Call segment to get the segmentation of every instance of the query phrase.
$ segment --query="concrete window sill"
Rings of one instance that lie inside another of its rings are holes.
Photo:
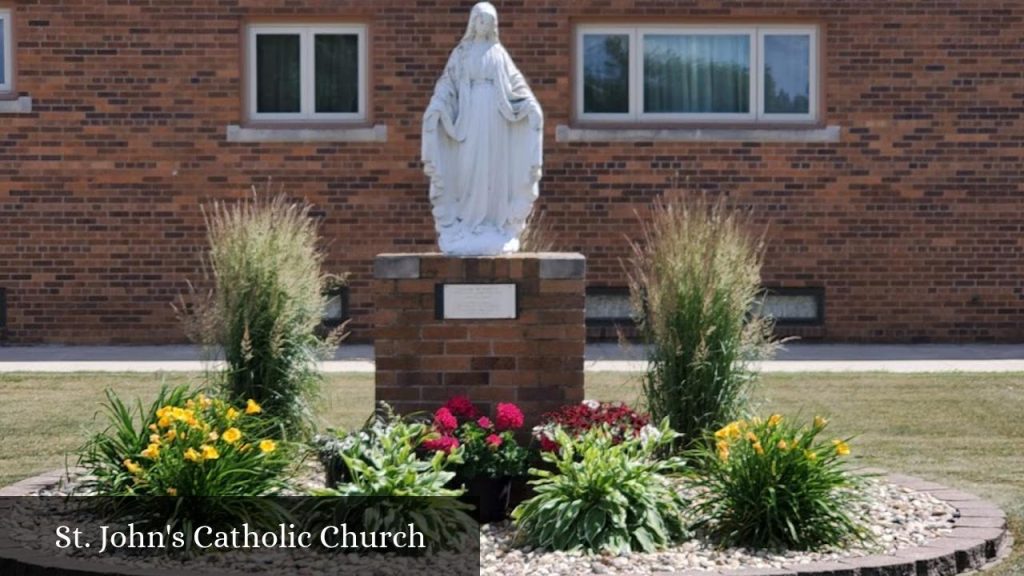
[[[576,128],[565,125],[559,125],[556,130],[556,141],[569,143],[574,142],[754,142],[777,143],[836,143],[840,141],[841,126],[834,126],[806,128],[801,127],[785,128],[713,128]]]
[[[22,96],[16,99],[6,100],[0,99],[0,114],[28,114],[32,113],[32,97]]]
[[[387,125],[377,124],[369,127],[332,127],[328,128],[318,127],[303,128],[247,127],[232,125],[227,126],[226,134],[228,142],[248,143],[301,143],[305,142],[374,143],[382,143],[387,141]]]

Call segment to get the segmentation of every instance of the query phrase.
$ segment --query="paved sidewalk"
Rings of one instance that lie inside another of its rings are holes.
[[[781,350],[775,360],[763,362],[762,369],[767,372],[839,372],[878,371],[907,373],[926,372],[1024,372],[1024,344],[1006,345],[977,344],[965,345],[933,344],[901,345],[791,343]],[[206,366],[199,348],[192,346],[34,346],[30,347],[0,347],[0,372],[200,372]],[[617,344],[592,344],[587,347],[586,371],[590,372],[642,371],[645,367],[643,346],[622,347]],[[342,345],[334,359],[324,363],[324,371],[332,373],[372,373],[374,369],[372,345]]]

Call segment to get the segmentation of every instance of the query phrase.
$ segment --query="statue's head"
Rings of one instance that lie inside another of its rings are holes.
[[[480,2],[473,6],[466,32],[463,41],[479,39],[499,42],[498,29],[498,17],[496,8],[489,2]]]

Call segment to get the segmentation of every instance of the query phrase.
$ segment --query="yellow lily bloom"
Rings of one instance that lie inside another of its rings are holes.
[[[253,399],[249,399],[246,406],[245,413],[248,415],[253,415],[261,413],[262,409],[260,405],[256,403]]]
[[[234,421],[239,415],[239,411],[232,407],[230,407],[226,412],[226,418],[230,421]]]
[[[777,426],[783,419],[782,415],[776,414],[772,414],[768,421],[768,425],[772,427]]]
[[[160,449],[159,444],[151,443],[146,449],[141,452],[141,456],[151,459],[155,459],[159,457]]]
[[[124,459],[123,464],[128,471],[133,475],[137,475],[141,473],[143,469],[139,464],[129,459]]]
[[[233,444],[242,438],[242,434],[239,429],[232,427],[227,430],[223,433],[222,437],[225,442],[229,444]]]
[[[197,463],[202,462],[203,456],[199,452],[192,448],[188,448],[184,453],[184,458],[189,461]]]
[[[207,445],[202,445],[200,448],[202,452],[202,455],[205,460],[214,460],[219,458],[219,453],[215,447]]]
[[[276,443],[272,440],[268,439],[264,439],[259,442],[259,448],[263,454],[270,453],[276,450]]]
[[[833,441],[834,446],[835,444],[836,451],[839,456],[845,456],[850,454],[850,450],[849,446],[846,442],[837,439]]]

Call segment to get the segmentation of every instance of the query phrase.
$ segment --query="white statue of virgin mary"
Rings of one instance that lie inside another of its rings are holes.
[[[540,106],[526,82],[499,40],[497,11],[489,2],[480,2],[473,7],[465,36],[451,54],[442,76],[437,83],[423,120],[422,153],[425,173],[430,177],[430,196],[440,249],[447,255],[492,255],[519,251],[519,239],[537,196],[542,164],[543,132],[543,114]]]

